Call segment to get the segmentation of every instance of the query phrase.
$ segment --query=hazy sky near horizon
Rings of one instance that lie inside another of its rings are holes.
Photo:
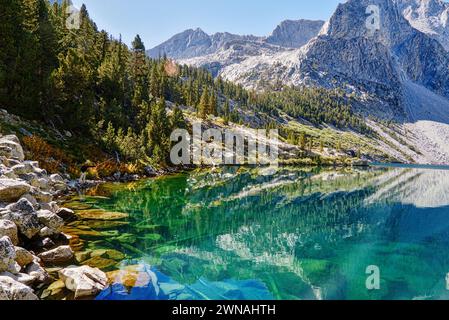
[[[269,35],[280,22],[287,19],[315,19],[327,20],[331,15],[341,0],[320,0],[316,1],[306,0],[168,0],[164,1],[158,0],[132,0],[128,1],[118,0],[71,0],[78,9],[84,2],[92,19],[96,22],[99,29],[104,29],[115,37],[122,33],[123,42],[130,44],[136,34],[140,34],[148,50],[173,36],[173,35],[187,29],[199,27],[208,33],[223,32],[225,31],[238,34],[252,34],[260,36]]]

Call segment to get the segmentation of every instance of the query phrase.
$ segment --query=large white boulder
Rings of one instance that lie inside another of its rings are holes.
[[[38,300],[38,297],[36,296],[31,288],[17,281],[10,277],[6,276],[0,276],[0,300]]]
[[[31,186],[26,183],[22,181],[5,178],[0,178],[0,201],[9,202],[17,201],[19,199],[25,194],[31,190]]]
[[[108,279],[105,273],[98,269],[87,266],[75,267],[77,266],[71,266],[59,271],[59,276],[62,281],[64,281],[65,287],[75,293],[75,299],[85,297],[91,297],[96,295],[106,288],[108,283]]]
[[[24,161],[24,154],[23,149],[17,136],[13,135],[8,135],[6,136],[0,137],[0,155],[6,156],[7,158],[11,158],[16,159],[20,161]]]
[[[8,236],[11,240],[14,245],[17,245],[19,240],[18,239],[18,231],[17,227],[14,222],[10,221],[11,220],[0,219],[0,238],[4,236]]]
[[[34,261],[32,263],[28,264],[26,268],[25,269],[25,273],[34,278],[34,282],[35,281],[39,283],[44,283],[48,281],[49,279],[49,275],[45,269],[41,266],[37,257],[36,257]]]
[[[27,286],[31,286],[34,283],[35,279],[27,274],[23,273],[13,274],[9,272],[2,272],[1,274],[0,272],[0,276],[5,276],[9,277],[18,282]]]

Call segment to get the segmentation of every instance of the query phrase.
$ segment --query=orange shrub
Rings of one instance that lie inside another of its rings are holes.
[[[73,167],[71,159],[61,150],[49,144],[45,140],[38,136],[32,135],[34,136],[24,137],[22,140],[28,158],[39,162],[40,167],[44,169],[49,173],[56,173],[61,171],[62,165],[66,165],[68,169]],[[71,170],[67,170],[70,173]]]

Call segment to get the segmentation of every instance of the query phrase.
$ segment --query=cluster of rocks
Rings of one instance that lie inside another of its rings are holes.
[[[65,221],[73,219],[75,215],[72,210],[59,207],[55,199],[69,190],[69,183],[57,174],[50,175],[44,170],[40,168],[37,162],[25,160],[23,149],[18,138],[13,135],[0,137],[0,300],[29,300],[38,299],[37,292],[49,284],[59,279],[67,289],[73,292],[75,298],[87,297],[97,294],[107,286],[107,277],[102,271],[86,266],[78,267],[69,265],[74,261],[74,254],[69,244],[70,236],[61,232]],[[57,275],[49,274],[45,268],[59,266]]]

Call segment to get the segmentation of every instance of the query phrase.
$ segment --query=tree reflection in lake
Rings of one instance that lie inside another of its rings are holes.
[[[196,299],[392,299],[447,298],[445,277],[449,270],[449,171],[404,168],[382,169],[321,169],[281,167],[273,176],[264,174],[265,168],[223,168],[212,171],[199,171],[126,185],[105,185],[94,192],[107,198],[86,198],[87,202],[107,210],[129,213],[128,224],[119,227],[119,234],[97,242],[97,246],[111,246],[129,255],[124,264],[149,264],[154,272],[167,278],[176,294],[165,287],[163,298]],[[381,273],[381,290],[367,290],[365,283],[368,276],[365,272],[369,265],[379,266]],[[107,295],[103,298],[118,298],[122,296]],[[84,227],[89,226],[89,221],[83,221]]]

